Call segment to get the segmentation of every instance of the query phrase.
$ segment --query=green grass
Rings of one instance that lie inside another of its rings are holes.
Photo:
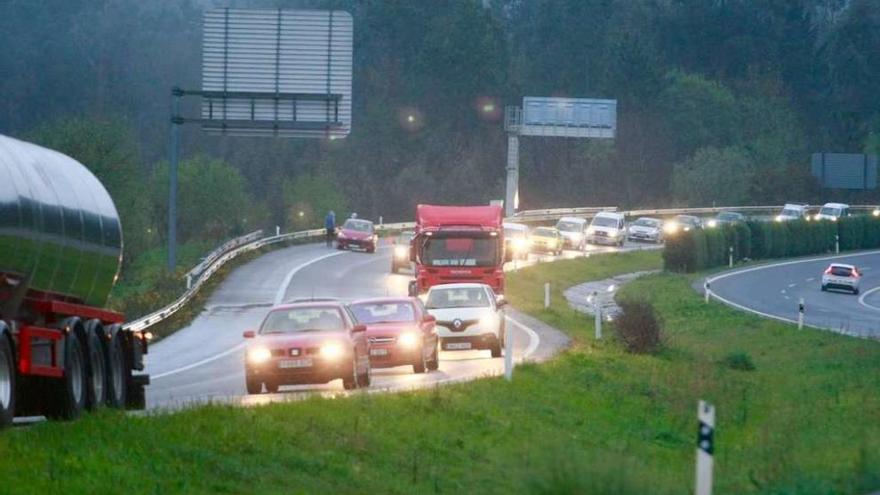
[[[301,402],[252,408],[204,407],[175,414],[130,418],[114,412],[97,413],[72,424],[50,423],[0,433],[0,484],[5,491],[40,493],[393,493],[689,493],[693,484],[696,401],[703,398],[717,405],[716,493],[865,493],[880,486],[880,384],[880,343],[796,328],[732,311],[718,304],[704,305],[685,276],[662,274],[643,278],[622,289],[627,295],[648,297],[666,322],[666,348],[657,356],[627,355],[613,339],[593,343],[591,320],[568,309],[561,297],[562,287],[614,274],[659,266],[659,253],[632,253],[540,265],[509,276],[508,295],[514,305],[570,333],[574,347],[549,363],[519,366],[512,383],[493,378],[421,392],[336,399],[313,398]],[[724,360],[732,354],[747,355],[755,370],[732,369]],[[548,311],[541,308],[544,281],[553,281],[553,305]]]

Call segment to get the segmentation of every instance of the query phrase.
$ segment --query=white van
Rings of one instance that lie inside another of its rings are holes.
[[[582,250],[585,248],[587,223],[586,219],[575,217],[561,217],[555,226],[559,232],[563,241],[563,248],[572,248]]]
[[[605,244],[623,246],[627,233],[624,214],[616,212],[599,212],[593,219],[587,231],[587,241],[596,244]]]
[[[836,221],[840,218],[850,216],[850,209],[849,205],[840,203],[826,203],[814,217],[815,220],[827,220]]]
[[[775,217],[776,222],[780,222],[796,220],[802,220],[804,219],[809,220],[809,205],[797,203],[788,203],[785,204],[781,213]]]

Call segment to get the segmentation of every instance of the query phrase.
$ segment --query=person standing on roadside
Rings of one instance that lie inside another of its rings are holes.
[[[327,247],[332,247],[332,243],[335,236],[335,224],[336,226],[335,214],[333,210],[329,210],[325,218],[326,239],[326,243]]]

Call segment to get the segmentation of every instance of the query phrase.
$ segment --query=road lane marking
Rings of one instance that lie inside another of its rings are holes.
[[[786,294],[786,290],[785,289],[781,289],[783,290],[780,290],[781,295],[782,294]]]
[[[528,334],[529,338],[529,344],[523,353],[521,358],[527,358],[536,350],[540,343],[540,337],[534,330],[508,315],[505,315],[506,319]]]
[[[792,283],[788,285],[788,288],[792,288],[796,286],[798,284],[794,283]]]
[[[862,294],[858,299],[859,304],[870,309],[876,310],[880,311],[880,307],[865,302],[866,297],[871,294],[875,292],[880,291],[880,286],[878,286],[862,293]]]
[[[311,260],[303,263],[295,267],[286,275],[275,296],[274,301],[274,305],[278,305],[282,303],[285,295],[292,281],[292,278],[301,270],[313,264],[328,258],[346,253],[346,251],[336,251],[338,252],[329,253]]]
[[[195,368],[229,355],[244,347],[248,343],[242,342],[237,345],[220,353],[191,364],[159,374],[151,376],[151,380],[155,380]]]
[[[805,282],[811,282],[815,281],[815,277],[812,277],[805,279]]]

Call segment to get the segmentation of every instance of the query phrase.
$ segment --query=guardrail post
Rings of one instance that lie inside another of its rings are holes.
[[[730,246],[729,249],[729,267],[732,268],[734,264],[734,250],[733,246]]]
[[[514,353],[513,349],[514,339],[512,332],[507,332],[505,328],[504,339],[504,353],[505,373],[505,377],[508,381],[512,380],[512,376],[514,365],[513,357]]]
[[[714,440],[715,418],[715,410],[714,406],[700,399],[698,407],[698,429],[696,459],[696,480],[695,495],[711,495],[712,491]]]
[[[544,284],[544,309],[548,309],[550,306],[550,283],[548,282]]]
[[[805,313],[805,304],[804,299],[802,296],[799,301],[798,316],[798,329],[801,330],[803,329]]]
[[[839,234],[835,234],[835,254],[839,254],[840,253],[839,240]]]
[[[596,340],[601,340],[602,336],[602,314],[600,302],[598,296],[598,292],[594,291],[592,295],[592,300],[594,308],[594,315],[595,337]]]

